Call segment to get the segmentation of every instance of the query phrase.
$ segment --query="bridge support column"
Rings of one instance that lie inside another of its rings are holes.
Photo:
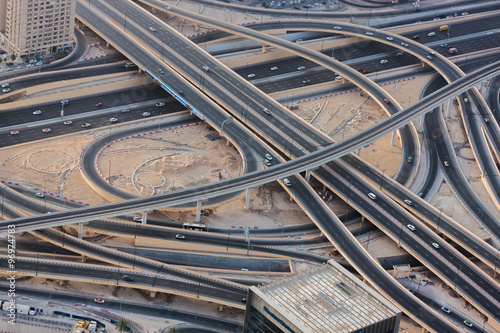
[[[110,45],[109,42],[106,42],[106,46],[108,49]]]
[[[262,53],[265,53],[266,51],[266,45],[262,44]]]
[[[425,127],[424,128],[425,124],[425,114],[422,114],[420,117],[420,122],[418,130],[419,133],[422,133],[423,132]]]
[[[361,149],[360,147],[357,151],[357,155],[360,156],[361,152],[362,147]]]
[[[365,217],[366,216],[362,215],[361,220],[361,222],[365,222]]]
[[[393,131],[392,134],[391,138],[391,142],[390,145],[392,146],[396,145],[395,144],[396,135],[397,131]]]
[[[245,210],[249,210],[250,208],[249,204],[250,202],[250,194],[251,190],[249,187],[247,190],[246,188],[245,195],[245,204],[244,208]]]
[[[429,331],[425,328],[423,326],[421,332],[424,333],[428,333]]]
[[[154,291],[150,291],[150,296],[151,298],[155,298],[156,297],[156,293],[158,292]]]
[[[78,228],[79,226],[78,233],[78,238],[81,239],[82,239],[83,231],[83,222],[79,222]]]
[[[448,101],[447,109],[445,114],[445,118],[449,118],[450,117],[453,104],[453,100],[449,100],[451,101]]]
[[[81,257],[82,263],[86,263],[86,261],[87,257],[83,255]]]
[[[200,221],[201,211],[202,201],[200,200],[197,201],[196,214],[196,218],[195,222],[199,223]]]
[[[305,179],[308,184],[310,181],[311,169],[307,169],[309,170],[306,170]]]
[[[496,278],[498,276],[498,272],[496,271],[492,274],[494,274],[493,277],[494,278]]]
[[[142,214],[142,224],[147,224],[147,211],[144,211]]]

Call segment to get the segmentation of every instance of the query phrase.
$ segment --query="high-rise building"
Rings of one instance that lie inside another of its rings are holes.
[[[1,44],[0,48],[10,54],[15,53],[18,57],[25,56],[30,58],[34,57],[38,58],[59,52],[72,49],[74,42],[74,33],[76,0],[0,0],[0,40]]]
[[[251,286],[246,300],[247,304],[243,333],[321,333],[356,333],[360,332],[375,333],[397,333],[402,313],[399,309],[377,292],[366,285],[352,274],[331,259],[327,264],[312,269],[259,287]]]

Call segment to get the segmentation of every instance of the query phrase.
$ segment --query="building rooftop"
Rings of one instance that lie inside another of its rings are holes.
[[[258,287],[260,297],[268,298],[269,303],[277,306],[289,318],[293,318],[302,326],[308,327],[311,332],[350,332],[376,323],[394,316],[401,311],[391,303],[338,264],[331,260],[326,264],[278,281]]]

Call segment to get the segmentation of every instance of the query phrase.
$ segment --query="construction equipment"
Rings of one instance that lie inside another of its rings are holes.
[[[204,216],[208,216],[212,214],[216,211],[216,208],[210,209],[206,208],[208,209],[202,209],[201,211],[201,215]]]

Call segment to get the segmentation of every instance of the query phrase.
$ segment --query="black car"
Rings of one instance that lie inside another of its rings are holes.
[[[127,281],[134,281],[134,278],[128,275],[123,275],[122,280]]]

